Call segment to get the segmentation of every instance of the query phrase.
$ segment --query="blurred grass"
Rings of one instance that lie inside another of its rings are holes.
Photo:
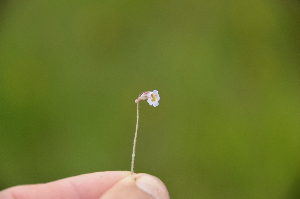
[[[200,1],[192,0],[187,1],[79,1],[50,1],[10,2],[1,8],[0,35],[0,189],[20,184],[40,183],[89,172],[112,170],[129,170],[135,123],[135,99],[141,91],[157,89],[162,97],[158,108],[149,107],[146,102],[140,104],[140,122],[135,171],[159,176],[168,188],[172,198],[298,198],[299,180],[300,125],[299,62],[299,16],[300,6],[297,1]]]

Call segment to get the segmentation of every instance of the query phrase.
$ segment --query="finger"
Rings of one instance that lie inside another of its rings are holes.
[[[60,180],[44,184],[30,185],[26,185],[9,188],[0,192],[0,199],[39,199],[41,198],[46,199],[54,198],[59,199],[71,198],[92,199],[96,199],[100,197],[108,190],[125,177],[130,175],[130,172],[122,171],[111,171],[107,172],[100,172],[88,174],[67,178]]]
[[[161,181],[156,177],[152,176],[148,174],[134,174],[133,176],[131,175],[126,177],[120,181],[116,184],[103,195],[98,199],[117,199],[121,198],[132,199],[169,199],[169,195],[167,190],[165,186],[162,181]]]

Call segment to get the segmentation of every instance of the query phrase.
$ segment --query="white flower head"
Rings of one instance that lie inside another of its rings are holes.
[[[160,100],[160,97],[157,90],[154,90],[154,91],[147,94],[148,97],[147,102],[149,103],[150,107],[151,105],[155,107],[159,105],[158,101]]]
[[[155,107],[159,105],[158,101],[160,100],[160,97],[157,90],[152,90],[154,91],[146,91],[140,94],[138,98],[135,101],[135,103],[137,103],[141,100],[147,100],[147,102],[148,102],[150,106],[154,106]]]

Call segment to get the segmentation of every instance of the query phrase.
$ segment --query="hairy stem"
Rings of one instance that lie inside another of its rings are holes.
[[[134,139],[133,144],[132,156],[131,167],[131,173],[133,176],[134,172],[134,164],[135,156],[135,152],[137,137],[138,126],[139,116],[139,104],[137,101],[137,116],[136,127]]]

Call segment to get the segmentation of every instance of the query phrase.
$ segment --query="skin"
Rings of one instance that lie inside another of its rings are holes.
[[[169,194],[164,184],[157,178],[148,174],[135,174],[131,175],[131,173],[127,171],[108,171],[106,172],[99,172],[81,175],[67,178],[43,184],[25,185],[17,186],[6,189],[0,192],[0,199],[41,199],[39,198],[48,199],[63,199],[67,198],[72,199],[116,199],[120,198],[137,199],[151,199],[155,198],[164,199],[169,199]]]

